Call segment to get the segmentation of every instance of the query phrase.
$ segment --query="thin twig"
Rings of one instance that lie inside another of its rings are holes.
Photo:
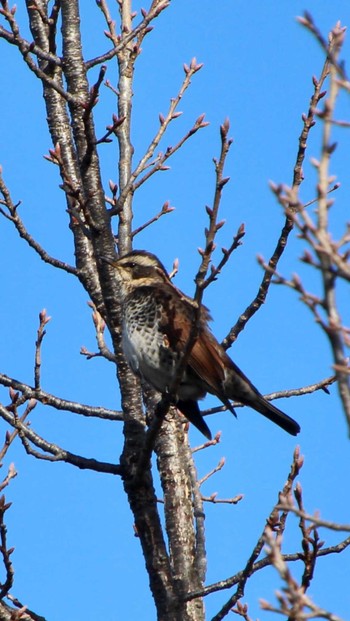
[[[297,19],[300,24],[308,29],[314,36],[326,54],[342,80],[342,85],[346,90],[350,90],[350,83],[347,75],[345,72],[345,65],[339,62],[337,56],[337,48],[334,52],[329,46],[329,40],[326,39],[315,23],[310,13],[305,11],[303,17],[298,17]],[[339,38],[337,44],[342,44],[345,31],[345,27],[336,33]]]
[[[221,470],[225,465],[225,458],[221,458],[217,466],[215,467],[205,475],[205,476],[198,480],[198,486],[200,487],[212,476]]]
[[[305,395],[310,394],[318,390],[322,390],[329,394],[328,387],[336,381],[336,376],[332,376],[327,378],[316,383],[299,388],[280,391],[278,391],[264,395],[264,398],[269,401],[282,398],[286,398]],[[200,411],[201,415],[205,416],[228,410],[226,406],[219,406]],[[233,405],[234,409],[244,407],[240,402],[234,402]],[[1,381],[1,374],[0,379]]]
[[[123,49],[137,37],[143,36],[149,32],[149,24],[165,9],[169,6],[170,2],[169,0],[164,0],[161,2],[153,3],[149,11],[143,14],[143,20],[135,28],[123,33],[123,36],[119,35],[116,35],[115,31],[111,25],[113,21],[109,16],[107,19],[107,23],[110,34],[109,39],[113,41],[114,47],[106,53],[88,61],[85,64],[86,69],[88,70],[97,65],[104,63],[118,55]],[[99,0],[98,5],[101,9],[107,5],[104,1]]]
[[[209,440],[196,447],[192,448],[192,453],[194,453],[207,448],[210,446],[214,446],[218,444],[221,440],[221,432],[218,432],[212,440]],[[203,412],[200,413],[203,415]]]
[[[215,493],[210,496],[203,496],[202,494],[202,501],[207,502],[215,504],[231,504],[235,505],[242,500],[243,500],[244,496],[243,494],[239,494],[231,498],[226,499],[222,499],[218,498],[216,493]]]
[[[186,596],[186,599],[192,599],[209,595],[212,593],[231,588],[240,582],[243,576],[243,569],[229,578],[217,582],[205,587],[201,590],[191,593]],[[350,546],[350,536],[336,545],[324,548],[319,551],[317,556],[320,558],[332,554],[337,554],[342,552]],[[272,565],[271,559],[265,557],[253,564],[252,568],[251,575],[263,569]],[[302,552],[295,552],[297,553],[283,554],[282,557],[285,562],[291,562],[302,561]]]
[[[111,362],[116,363],[116,357],[112,351],[107,347],[104,337],[104,333],[106,325],[104,320],[99,312],[93,302],[89,301],[88,304],[93,310],[92,317],[96,332],[96,338],[98,346],[99,351],[96,353],[91,353],[84,347],[81,348],[80,353],[85,356],[86,356],[87,361],[95,357],[103,357]]]
[[[287,502],[281,502],[277,505],[277,509],[281,511],[290,512],[303,519],[304,520],[312,522],[315,526],[322,527],[339,532],[350,532],[350,524],[341,524],[321,519],[316,515],[312,515],[305,512],[301,510],[294,506],[292,506]]]
[[[39,318],[40,324],[37,333],[37,339],[35,345],[35,354],[34,377],[34,381],[35,391],[40,389],[41,353],[41,349],[42,343],[46,333],[45,327],[52,317],[47,316],[46,309],[43,309],[39,314]]]
[[[56,91],[67,102],[77,105],[83,105],[84,102],[79,98],[72,95],[63,88],[59,82],[52,78],[44,71],[40,69],[31,56],[31,43],[28,50],[28,42],[21,36],[18,24],[14,17],[14,13],[10,8],[7,1],[3,1],[1,12],[9,24],[11,29],[12,35],[2,27],[0,27],[0,37],[4,38],[10,43],[16,46],[20,52],[24,61],[28,67],[36,76],[42,82]],[[52,56],[48,61],[56,64],[56,56]],[[39,58],[43,56],[38,54],[37,54]],[[38,52],[38,47],[36,52]]]
[[[64,449],[53,443],[49,442],[37,434],[30,428],[24,424],[15,416],[10,413],[4,406],[0,405],[0,416],[9,424],[18,431],[18,434],[27,453],[34,456],[39,459],[56,462],[63,461],[82,469],[89,469],[98,472],[102,472],[117,475],[122,475],[122,467],[117,465],[83,457],[72,453]],[[41,452],[33,449],[30,443],[34,444]]]
[[[184,143],[187,140],[199,130],[207,125],[204,121],[204,115],[200,116],[186,135],[173,147],[169,147],[165,153],[156,158],[154,164],[150,170],[143,175],[143,177],[136,182],[136,180],[148,167],[153,155],[169,125],[178,115],[176,109],[191,82],[192,77],[202,66],[193,59],[189,67],[185,66],[185,77],[176,97],[171,99],[170,107],[166,116],[160,116],[160,126],[158,131],[147,148],[143,156],[138,163],[136,167],[131,173],[124,187],[121,188],[121,193],[116,204],[118,209],[122,208],[128,195],[139,187],[154,174],[157,170],[164,170],[164,164],[169,157],[175,153]]]
[[[52,406],[54,409],[69,411],[73,413],[88,417],[94,417],[109,420],[123,421],[123,416],[122,412],[98,406],[93,406],[60,398],[41,389],[38,390],[26,384],[4,374],[0,374],[0,384],[6,387],[10,387],[14,390],[19,391],[23,394],[24,400],[35,399],[44,405]]]
[[[220,127],[221,148],[219,159],[214,159],[215,171],[216,179],[214,196],[212,209],[207,206],[206,209],[209,219],[209,226],[205,231],[205,249],[198,249],[202,258],[199,269],[195,278],[196,288],[194,300],[200,307],[204,289],[214,278],[209,278],[206,284],[206,277],[211,260],[212,254],[215,248],[215,237],[219,229],[223,226],[224,222],[218,222],[218,215],[221,199],[223,189],[229,180],[229,177],[224,177],[224,169],[227,156],[233,140],[227,136],[230,128],[229,120],[227,118]],[[244,234],[244,228],[240,227],[236,237],[236,246],[238,246],[241,238]],[[225,254],[229,251],[224,251],[224,260]]]
[[[17,476],[17,472],[13,463],[11,463],[8,469],[8,472],[6,476],[0,484],[0,491],[2,492],[9,484],[11,480]],[[1,465],[2,467],[2,462]]]
[[[272,528],[280,534],[284,530],[285,522],[280,520],[275,506],[267,519],[267,523],[250,556],[244,569],[233,577],[224,581],[225,586],[223,587],[221,582],[221,588],[227,588],[237,584],[237,588],[234,594],[229,599],[217,614],[213,617],[212,621],[221,621],[229,612],[239,599],[243,598],[246,583],[249,577],[254,573],[256,562],[263,548],[265,540],[265,532],[267,527]],[[283,492],[288,495],[292,488],[293,483],[296,477],[299,473],[303,463],[303,458],[301,457],[298,449],[296,449],[293,456],[293,460],[286,484],[284,485]],[[219,589],[215,584],[210,587],[206,587],[203,591],[201,595],[206,595]],[[194,594],[190,594],[186,597],[192,598]],[[199,596],[196,593],[195,597]]]
[[[10,557],[14,550],[14,548],[7,548],[7,528],[4,519],[5,513],[11,505],[11,503],[6,504],[5,500],[5,496],[2,495],[0,498],[0,536],[1,544],[0,551],[2,555],[3,561],[4,566],[6,571],[6,577],[5,582],[1,583],[0,594],[0,601],[5,597],[11,588],[13,584],[14,576],[14,571],[12,563]]]
[[[163,206],[161,210],[153,217],[148,221],[142,225],[140,226],[132,232],[132,238],[133,238],[137,235],[155,222],[159,220],[163,215],[166,215],[174,211],[175,208],[170,206],[170,205],[169,201],[166,201]]]
[[[49,255],[45,249],[31,236],[24,225],[22,220],[18,214],[17,208],[19,204],[14,204],[9,191],[3,180],[0,167],[0,193],[3,197],[3,200],[0,200],[0,205],[6,206],[8,213],[2,209],[0,209],[0,213],[12,222],[21,238],[25,240],[31,248],[33,248],[43,261],[55,267],[63,270],[70,274],[77,275],[78,273],[76,268]]]
[[[254,299],[247,307],[224,339],[222,343],[225,349],[230,347],[251,318],[259,309],[265,301],[271,284],[272,276],[273,271],[277,268],[278,263],[286,247],[289,235],[293,228],[293,220],[287,215],[281,232],[274,251],[269,260],[268,263],[270,269],[265,271],[257,293]],[[310,130],[315,123],[315,110],[318,102],[323,95],[322,90],[324,82],[329,72],[329,62],[326,58],[319,80],[314,79],[314,91],[310,102],[308,114],[302,116],[303,126],[299,139],[298,150],[294,167],[292,189],[296,201],[298,194],[298,189],[303,179],[302,165],[304,161],[308,138]],[[289,208],[293,209],[292,201]]]

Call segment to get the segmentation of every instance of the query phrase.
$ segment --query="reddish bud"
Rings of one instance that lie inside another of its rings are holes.
[[[9,394],[12,402],[14,403],[18,400],[19,396],[19,392],[15,391],[11,386],[9,389]]]
[[[337,146],[337,142],[335,142],[333,143],[328,145],[327,150],[328,154],[330,154],[331,155],[335,150]]]
[[[195,123],[195,125],[196,125],[200,126],[202,123],[205,117],[205,113],[202,113],[197,119]]]
[[[237,235],[241,236],[245,235],[245,225],[243,222],[239,227],[237,234]]]
[[[220,132],[222,139],[224,139],[226,138],[230,127],[230,123],[228,118],[226,118],[224,122],[220,127]]]
[[[113,196],[116,196],[118,189],[118,185],[114,182],[111,180],[109,180],[109,186],[111,193],[112,191]]]
[[[222,179],[221,180],[219,184],[219,187],[222,188],[229,182],[230,178],[231,177],[226,177]]]
[[[220,222],[216,224],[216,232],[223,227],[226,221],[227,220],[221,220]]]

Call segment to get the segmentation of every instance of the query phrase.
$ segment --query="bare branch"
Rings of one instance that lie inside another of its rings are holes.
[[[11,480],[17,476],[17,472],[13,463],[11,463],[8,469],[8,472],[6,476],[0,484],[0,491],[2,492],[9,484]],[[2,467],[2,462],[1,465]]]
[[[199,306],[201,304],[204,288],[210,284],[215,278],[217,271],[212,271],[212,276],[206,279],[212,254],[215,249],[215,245],[214,241],[217,232],[225,222],[217,222],[222,193],[224,187],[229,180],[229,177],[224,177],[224,168],[226,160],[232,141],[228,136],[230,126],[228,118],[220,127],[221,149],[219,160],[214,159],[216,178],[213,206],[212,208],[207,207],[206,210],[209,217],[209,228],[205,230],[206,245],[204,250],[198,249],[202,258],[200,266],[195,279],[196,289],[194,299]],[[227,261],[233,249],[239,245],[241,237],[244,235],[244,228],[240,227],[233,244],[231,252],[225,250],[222,265]]]
[[[171,0],[167,0],[152,2],[152,6],[148,12],[143,13],[143,20],[133,29],[126,31],[122,29],[123,35],[117,35],[115,31],[114,24],[109,12],[106,2],[103,0],[98,0],[97,3],[101,9],[105,17],[109,32],[105,32],[106,36],[114,42],[114,47],[106,53],[88,61],[85,64],[87,71],[96,65],[104,63],[118,55],[121,52],[133,41],[138,38],[139,40],[137,44],[140,46],[142,40],[147,33],[151,31],[150,23],[165,9],[169,6]]]
[[[214,493],[210,496],[203,496],[202,494],[202,501],[207,502],[215,504],[231,504],[235,505],[242,500],[243,500],[244,496],[243,494],[239,494],[231,498],[225,499],[216,498],[218,494]]]
[[[305,619],[319,617],[327,619],[330,621],[341,621],[339,617],[322,609],[314,604],[310,598],[306,595],[304,586],[299,584],[297,580],[292,575],[288,565],[281,551],[280,544],[275,538],[270,528],[267,528],[265,536],[268,547],[268,555],[273,565],[278,572],[284,583],[283,592],[277,592],[276,596],[280,607],[273,606],[263,600],[260,601],[262,609],[280,613],[290,618],[292,616],[296,619],[302,618]],[[311,612],[310,614],[306,613],[308,608]]]
[[[41,48],[33,42],[30,42],[25,39],[26,38],[20,37],[20,43],[16,36],[11,32],[7,30],[2,26],[0,24],[0,38],[4,39],[9,43],[19,48],[22,55],[33,54],[42,60],[52,63],[59,67],[63,65],[60,57],[55,55],[50,52],[47,52]]]
[[[326,54],[342,80],[342,87],[349,91],[350,91],[350,83],[345,71],[345,67],[343,63],[339,63],[338,58],[338,47],[342,45],[346,29],[347,28],[341,28],[340,24],[338,25],[332,30],[331,35],[336,38],[334,49],[330,49],[329,43],[317,26],[309,12],[305,11],[303,17],[297,18],[300,24],[308,29],[314,36]]]
[[[187,443],[186,451],[187,463],[192,489],[193,512],[195,523],[196,540],[195,561],[195,565],[197,574],[200,581],[203,585],[206,576],[207,564],[205,542],[205,517],[203,505],[203,499],[199,489],[196,470],[192,456],[192,452],[188,443],[188,437],[186,437]]]
[[[11,414],[4,406],[0,405],[0,416],[9,424],[18,431],[18,434],[27,453],[34,456],[39,459],[56,462],[63,461],[82,469],[87,469],[117,475],[122,475],[122,470],[121,466],[83,457],[69,452],[55,444],[49,442],[37,434],[30,428],[20,421],[17,416]],[[30,443],[37,447],[40,451],[33,449]]]
[[[254,299],[240,316],[238,320],[224,339],[222,344],[226,349],[230,347],[251,318],[259,309],[265,301],[268,293],[272,278],[272,274],[277,267],[279,261],[286,247],[289,235],[293,228],[293,220],[287,215],[280,235],[273,253],[268,262],[269,270],[265,271],[257,293]],[[322,96],[322,90],[324,82],[329,72],[329,62],[326,58],[319,80],[314,80],[314,90],[309,107],[308,114],[302,116],[303,126],[299,139],[299,145],[294,169],[292,186],[294,199],[289,206],[292,211],[298,195],[298,189],[303,179],[302,166],[304,161],[308,138],[310,130],[315,123],[314,117],[317,104]]]
[[[9,191],[4,182],[0,168],[0,193],[4,199],[0,200],[0,205],[4,205],[8,211],[8,213],[0,207],[0,212],[3,215],[13,223],[21,238],[25,240],[31,248],[33,248],[43,261],[55,267],[63,270],[70,274],[77,275],[78,273],[76,268],[49,255],[45,249],[30,235],[24,225],[22,220],[18,214],[18,209],[19,203],[14,205]]]
[[[328,387],[336,381],[336,376],[332,376],[316,383],[299,388],[280,391],[271,393],[264,395],[264,398],[269,401],[282,398],[286,398],[310,394],[318,390],[322,390],[328,394],[329,394]],[[226,406],[218,406],[210,409],[202,410],[200,415],[205,416],[228,410]],[[238,402],[234,402],[233,405],[234,409],[245,406]],[[211,442],[210,442],[202,446],[210,445]]]
[[[45,327],[51,319],[47,314],[44,308],[39,314],[40,325],[38,329],[37,336],[35,351],[34,383],[35,389],[36,390],[40,389],[40,382],[41,360],[41,347],[43,339],[46,333]]]
[[[315,526],[322,527],[339,532],[350,532],[350,524],[341,524],[334,522],[321,519],[317,514],[313,515],[309,514],[304,511],[299,509],[288,502],[283,502],[283,496],[281,496],[281,502],[277,505],[277,509],[281,511],[290,512],[294,514],[302,519],[306,521],[310,521]]]
[[[165,171],[169,169],[165,164],[169,158],[175,154],[184,145],[186,141],[194,135],[198,130],[206,127],[208,123],[204,121],[204,115],[201,115],[195,122],[191,129],[173,146],[169,146],[164,153],[159,153],[151,163],[145,163],[143,170],[149,169],[146,173],[133,184],[133,190],[135,191],[148,180],[155,173],[159,171]],[[161,127],[165,126],[165,121],[164,123]],[[172,118],[176,118],[175,114]]]
[[[170,206],[170,205],[169,201],[166,201],[163,206],[161,210],[155,216],[132,232],[132,238],[133,238],[137,235],[155,222],[159,220],[163,215],[166,215],[174,211],[175,208]]]
[[[192,449],[192,453],[194,453],[207,448],[211,446],[214,446],[218,444],[221,440],[221,432],[218,432],[212,440],[209,440],[200,445],[195,447]],[[203,414],[203,412],[200,413]],[[204,411],[207,412],[209,411]]]
[[[91,353],[84,347],[81,348],[80,353],[85,356],[89,360],[95,357],[101,356],[110,361],[116,363],[116,356],[112,352],[107,346],[104,337],[104,333],[106,325],[104,320],[98,311],[95,305],[91,301],[87,303],[93,310],[92,317],[96,332],[96,338],[98,346],[99,351],[96,353]]]
[[[200,116],[186,135],[173,147],[169,147],[165,153],[158,156],[151,164],[149,163],[165,132],[171,122],[179,116],[176,109],[191,82],[192,77],[202,66],[193,59],[189,67],[185,66],[185,77],[176,97],[171,99],[170,107],[166,116],[161,116],[159,130],[149,145],[144,155],[140,160],[135,169],[129,175],[124,186],[121,186],[121,192],[117,204],[117,208],[121,209],[130,193],[135,191],[139,187],[155,173],[160,170],[165,170],[164,165],[167,160],[172,155],[192,136],[200,129],[208,125],[204,121],[204,115]],[[136,179],[150,166],[152,167],[136,183]]]
[[[202,288],[204,289],[209,286],[211,282],[215,281],[230,258],[231,254],[242,244],[241,240],[245,234],[244,224],[241,224],[238,229],[236,234],[233,238],[232,243],[228,249],[222,248],[223,257],[217,266],[211,265],[211,272],[209,276],[203,281]]]
[[[270,529],[277,533],[277,537],[281,538],[283,532],[285,527],[285,522],[286,516],[279,516],[278,512],[275,505],[267,520],[267,523],[252,552],[244,569],[240,573],[240,577],[237,581],[237,575],[227,581],[230,582],[232,587],[234,583],[238,585],[235,592],[216,615],[214,616],[212,621],[221,621],[244,594],[245,586],[248,579],[255,570],[255,564],[264,546],[266,529]],[[284,486],[283,493],[288,494],[291,492],[292,486],[295,479],[298,475],[303,464],[303,458],[301,457],[298,449],[296,449],[293,456],[293,460],[287,481]]]
[[[92,406],[77,402],[66,400],[46,392],[41,389],[36,389],[26,384],[15,379],[11,378],[4,374],[0,374],[0,384],[6,387],[10,387],[14,390],[20,391],[26,400],[30,399],[34,399],[45,405],[51,406],[58,410],[62,410],[69,411],[73,413],[88,417],[94,417],[110,420],[123,421],[123,415],[121,412],[97,406]]]
[[[198,485],[199,487],[203,485],[209,478],[218,472],[224,467],[225,463],[225,458],[221,458],[217,466],[215,467],[205,475],[205,476],[198,480]]]
[[[61,83],[52,78],[35,63],[31,55],[33,51],[30,44],[24,39],[21,36],[18,24],[15,19],[14,14],[15,14],[9,7],[8,2],[5,0],[1,2],[2,6],[1,13],[5,18],[9,24],[11,29],[11,33],[2,27],[0,29],[0,37],[4,38],[10,43],[16,46],[20,52],[24,61],[28,67],[43,83],[56,91],[64,100],[68,102],[82,105],[84,103],[78,98],[73,96],[64,89],[62,88]],[[60,63],[57,60],[55,55],[50,55],[49,62],[52,62],[59,67]],[[44,60],[46,55],[44,52],[38,54],[39,48],[37,45],[36,50],[37,58]]]
[[[233,576],[224,580],[215,583],[206,587],[202,590],[188,594],[187,597],[190,598],[202,597],[218,591],[225,590],[239,583],[243,576],[243,570],[238,572]],[[327,556],[331,554],[337,554],[342,552],[350,546],[350,536],[337,545],[324,548],[319,551],[317,556],[320,557]],[[251,575],[263,569],[272,565],[271,559],[265,557],[253,564],[252,568]],[[291,562],[302,561],[302,552],[295,552],[297,553],[283,554],[282,557],[285,562]]]
[[[13,584],[14,575],[14,571],[10,557],[14,550],[14,548],[7,548],[7,530],[6,525],[4,519],[5,513],[11,505],[12,503],[6,504],[4,494],[0,498],[0,536],[1,544],[0,551],[3,559],[3,563],[6,571],[6,577],[5,582],[2,583],[0,587],[0,601],[7,595]]]

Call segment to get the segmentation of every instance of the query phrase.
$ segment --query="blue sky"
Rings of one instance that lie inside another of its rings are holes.
[[[212,201],[214,189],[213,157],[219,155],[219,124],[229,116],[234,140],[225,172],[232,179],[224,191],[221,216],[227,221],[218,238],[218,245],[228,246],[240,223],[245,222],[246,237],[222,275],[206,292],[205,301],[214,316],[213,331],[221,339],[255,295],[262,275],[255,255],[270,257],[283,222],[281,210],[268,187],[268,181],[291,183],[302,113],[307,111],[312,89],[312,75],[319,75],[324,60],[318,44],[294,19],[307,8],[325,35],[339,18],[344,25],[350,24],[350,7],[346,1],[265,2],[177,0],[157,21],[154,30],[144,42],[135,72],[133,139],[136,163],[158,127],[158,113],[165,113],[183,78],[182,64],[195,56],[204,65],[178,108],[184,113],[173,125],[161,148],[175,143],[203,111],[211,125],[191,139],[170,163],[172,169],[156,176],[135,195],[135,227],[150,219],[167,199],[177,209],[140,235],[134,246],[154,251],[170,270],[175,256],[181,263],[176,285],[192,294],[206,219],[204,206]],[[13,593],[36,612],[50,619],[155,619],[139,542],[133,535],[132,518],[119,479],[85,472],[60,464],[49,464],[27,457],[19,444],[13,446],[4,467],[14,460],[18,474],[5,495],[13,504],[7,515],[8,542],[16,548],[13,558],[16,573]],[[74,278],[46,266],[19,238],[9,222],[1,219],[1,319],[3,327],[0,371],[33,384],[33,358],[39,310],[46,307],[51,318],[43,348],[42,389],[69,399],[118,409],[119,399],[113,366],[102,359],[87,361],[79,354],[81,345],[95,350],[95,337],[86,295]],[[244,493],[244,500],[237,506],[207,506],[208,583],[228,577],[244,566],[289,471],[295,440],[249,409],[239,410],[238,420],[225,413],[209,419],[211,430],[223,432],[221,444],[197,456],[198,475],[203,476],[225,455],[226,467],[204,486],[205,495],[217,491],[221,499]],[[0,161],[14,200],[22,200],[21,214],[32,235],[53,255],[73,263],[73,246],[56,168],[42,158],[50,147],[40,86],[24,66],[15,50],[0,40],[3,93],[0,120]],[[263,393],[317,382],[332,373],[329,346],[307,310],[292,292],[277,286],[270,291],[267,303],[255,316],[230,351],[233,358]],[[300,479],[309,513],[319,509],[323,518],[349,523],[349,448],[346,426],[334,385],[329,396],[321,393],[278,403],[301,424],[303,430],[297,440],[306,459]],[[34,430],[73,452],[110,461],[117,460],[122,448],[122,424],[88,420],[37,405],[31,417]],[[319,561],[310,594],[318,604],[344,618],[349,617],[348,582],[349,552]],[[347,219],[350,194],[350,168],[349,129],[333,132],[338,145],[330,167],[341,183],[331,215],[333,235],[340,235]],[[93,2],[83,2],[82,23],[86,59],[109,48],[103,34],[105,26]],[[248,587],[245,598],[252,618],[269,618],[259,610],[259,597],[274,602],[274,590],[282,586],[273,570],[264,570]],[[297,261],[305,245],[294,235],[279,268],[286,277],[297,271],[310,291],[320,292],[319,276]],[[315,197],[316,174],[307,158],[320,156],[320,127],[314,129],[309,143],[301,198],[306,201]],[[102,136],[116,107],[112,92],[103,88],[96,112],[97,135]],[[101,146],[101,160],[104,184],[117,179],[117,149],[115,143]],[[289,517],[292,524],[285,551],[293,551],[300,546],[296,518]],[[208,597],[206,604],[209,619],[226,600],[227,592]],[[337,117],[349,119],[349,99],[340,97]],[[322,532],[328,546],[340,540],[340,535]],[[340,304],[346,324],[346,293],[339,291]],[[25,23],[24,3],[18,3],[17,21]],[[106,77],[116,83],[116,67],[111,63]],[[201,437],[191,429],[192,444],[201,443]],[[349,40],[344,46],[344,59],[349,57]],[[89,79],[94,83],[98,70],[93,70]],[[0,389],[1,399],[7,403],[6,391]],[[301,567],[291,567],[298,576]],[[211,398],[204,405],[215,405]]]

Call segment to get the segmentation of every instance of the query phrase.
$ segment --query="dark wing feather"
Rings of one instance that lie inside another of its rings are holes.
[[[208,390],[218,395],[223,392],[223,382],[225,378],[223,361],[217,349],[218,345],[214,337],[209,331],[207,324],[209,313],[205,307],[201,307],[201,315],[199,329],[199,336],[196,340],[191,351],[188,362],[189,367],[208,385]],[[184,352],[189,339],[193,323],[195,307],[194,302],[170,283],[164,285],[162,298],[165,310],[162,320],[162,328],[169,341],[169,345],[172,349]]]
[[[223,362],[216,347],[216,343],[214,337],[204,329],[200,329],[200,339],[196,340],[189,357],[189,365],[209,387],[209,391],[212,392],[218,396],[223,393],[223,384],[225,377]]]
[[[223,398],[223,383],[225,379],[224,361],[221,354],[219,345],[207,326],[207,322],[210,318],[209,312],[206,307],[202,305],[198,336],[189,355],[188,365],[191,369],[207,386],[207,391],[217,396],[231,409],[229,401]],[[163,295],[166,305],[163,322],[163,330],[169,340],[169,346],[183,352],[188,342],[192,328],[195,308],[194,302],[170,283],[163,286]]]

